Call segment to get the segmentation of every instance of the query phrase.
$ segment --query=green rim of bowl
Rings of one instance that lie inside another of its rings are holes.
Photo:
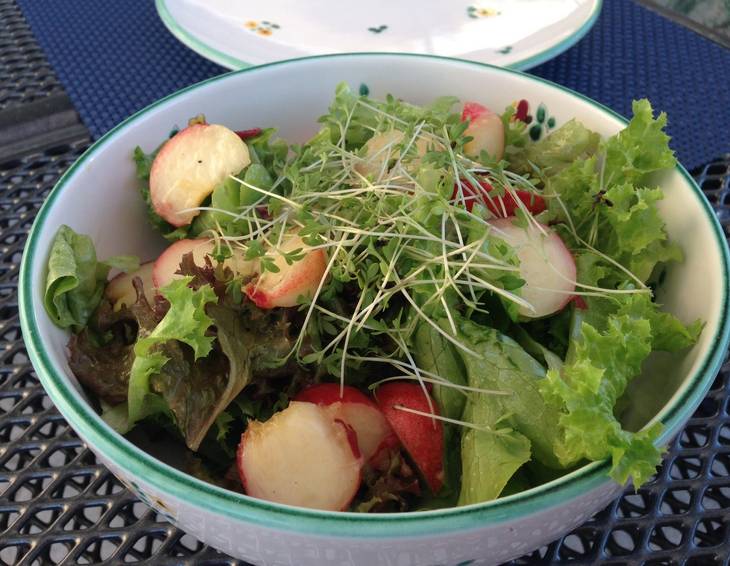
[[[613,482],[608,478],[609,465],[608,461],[594,462],[541,486],[493,501],[469,506],[419,512],[387,514],[365,514],[311,510],[272,503],[232,492],[201,481],[155,459],[112,430],[81,397],[60,369],[55,366],[44,349],[34,311],[32,265],[37,253],[47,255],[47,249],[37,250],[37,244],[47,215],[73,176],[107,142],[134,125],[152,110],[188,92],[242,73],[256,72],[259,68],[294,65],[317,59],[373,57],[436,59],[458,65],[489,69],[494,72],[519,75],[562,91],[568,95],[591,104],[599,112],[626,124],[625,118],[587,97],[544,79],[486,64],[430,55],[391,53],[360,53],[316,56],[272,63],[219,76],[185,88],[154,103],[125,120],[94,143],[69,169],[60,179],[41,208],[29,234],[20,269],[19,304],[21,326],[29,356],[47,393],[73,428],[95,448],[131,476],[159,491],[224,517],[285,531],[353,538],[384,538],[424,536],[471,530],[482,526],[516,520],[527,515],[560,505],[593,489]],[[730,254],[722,229],[708,201],[687,171],[678,164],[677,171],[686,181],[714,230],[715,241],[722,257],[724,280],[720,323],[698,371],[684,381],[681,387],[655,419],[660,420],[665,428],[659,443],[667,443],[680,425],[689,417],[703,399],[720,367],[730,339],[730,306],[728,300],[728,269]]]
[[[170,33],[183,44],[203,57],[230,70],[243,70],[256,64],[244,61],[212,47],[181,26],[173,16],[169,9],[165,0],[155,0],[156,9],[160,18]],[[554,58],[572,47],[586,35],[596,22],[601,11],[603,0],[594,0],[593,9],[582,25],[569,36],[556,44],[539,53],[504,66],[516,70],[526,70]]]

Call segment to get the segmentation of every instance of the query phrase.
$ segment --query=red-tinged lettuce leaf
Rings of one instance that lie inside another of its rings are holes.
[[[400,512],[409,510],[421,494],[420,486],[417,474],[409,464],[401,451],[395,450],[388,455],[386,460],[379,469],[368,466],[363,469],[363,482],[360,490],[352,505],[353,511],[364,512]]]
[[[179,384],[171,383],[164,389],[165,397],[190,448],[195,451],[218,418],[251,380],[252,349],[248,347],[254,337],[248,331],[238,312],[211,303],[207,310],[216,329],[217,344],[220,348],[222,355],[207,357],[193,365],[195,375],[187,376]],[[214,368],[204,361],[212,358],[219,360]]]
[[[170,412],[188,447],[196,452],[214,425],[218,424],[220,445],[225,448],[225,441],[230,423],[223,422],[226,418],[225,410],[247,385],[272,379],[292,368],[283,363],[292,349],[288,323],[283,313],[262,311],[248,301],[238,302],[228,294],[230,271],[214,268],[210,262],[196,267],[190,255],[183,257],[179,272],[184,277],[161,291],[169,304],[169,310],[154,332],[135,346],[136,357],[132,370],[129,391],[129,415],[131,424],[160,410],[161,405]]]
[[[150,391],[163,399],[188,447],[192,450],[196,451],[212,426],[231,400],[240,392],[250,378],[250,370],[245,350],[238,356],[228,341],[228,332],[235,334],[236,330],[232,328],[224,328],[225,322],[218,320],[218,343],[208,356],[195,359],[191,349],[176,341],[166,343],[163,350],[168,359],[160,370],[149,378]]]
[[[72,335],[68,343],[69,355],[69,366],[80,383],[92,392],[101,400],[113,405],[125,402],[127,395],[129,374],[134,359],[133,344],[129,344],[115,335],[109,342],[102,347],[98,346],[98,339],[87,328],[77,335]]]
[[[186,473],[213,485],[236,492],[244,493],[237,467],[235,463],[227,468],[223,473],[216,467],[211,467],[208,462],[202,459],[193,453],[186,451],[184,457],[183,468]]]
[[[153,393],[150,387],[150,378],[160,373],[168,362],[174,359],[180,365],[184,357],[172,349],[177,341],[191,347],[194,361],[203,358],[211,351],[214,338],[207,333],[212,321],[205,311],[206,304],[217,301],[215,294],[210,286],[204,286],[197,290],[191,289],[188,285],[190,278],[183,278],[173,281],[159,291],[171,306],[165,316],[149,335],[140,337],[134,347],[135,359],[131,370],[128,395],[129,413],[129,423],[133,424],[150,415],[150,409],[146,402],[146,398]]]
[[[102,301],[89,323],[89,327],[71,337],[68,345],[69,351],[69,365],[78,380],[101,400],[112,405],[126,401],[128,388],[129,376],[134,359],[134,344],[139,334],[150,334],[161,318],[147,301],[142,288],[142,281],[137,277],[133,283],[137,292],[137,300],[132,304],[115,311],[111,302],[107,300]]]

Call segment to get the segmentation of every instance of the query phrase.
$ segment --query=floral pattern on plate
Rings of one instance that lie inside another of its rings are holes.
[[[500,15],[501,11],[494,8],[481,7],[476,5],[471,5],[467,7],[467,17],[474,19],[492,17]]]
[[[433,0],[372,0],[368,2],[340,2],[329,0],[311,3],[294,1],[247,3],[228,0],[157,0],[158,10],[165,24],[182,41],[210,59],[235,69],[293,58],[330,53],[382,51],[432,54],[520,68],[532,66],[565,50],[587,31],[598,16],[601,0],[466,0],[463,4]],[[280,25],[287,33],[278,33]]]
[[[274,31],[280,29],[279,25],[275,23],[264,20],[260,21],[254,20],[249,20],[245,22],[244,27],[250,31],[259,34],[257,35],[268,36],[272,35]]]
[[[556,119],[549,112],[546,105],[543,103],[538,104],[534,117],[530,112],[530,105],[527,100],[523,99],[512,103],[515,109],[515,113],[511,119],[518,120],[523,122],[529,126],[528,133],[532,141],[539,141],[544,135],[546,136],[556,125]]]

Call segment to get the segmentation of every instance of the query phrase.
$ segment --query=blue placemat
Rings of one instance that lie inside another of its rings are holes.
[[[572,88],[607,105],[622,114],[629,115],[632,98],[648,97],[655,107],[666,111],[670,118],[669,131],[679,158],[690,169],[730,151],[730,51],[628,0],[606,0],[600,18],[591,32],[573,48],[553,60],[534,69],[533,73]],[[17,0],[38,40],[92,135],[98,137],[127,116],[157,99],[182,87],[223,72],[222,68],[204,59],[177,42],[163,26],[151,1],[120,2],[116,0],[76,0],[69,2],[54,0]]]

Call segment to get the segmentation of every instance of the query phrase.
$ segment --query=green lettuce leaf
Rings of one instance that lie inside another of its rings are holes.
[[[632,102],[633,118],[624,130],[608,139],[604,144],[605,160],[604,183],[609,187],[615,184],[628,184],[641,185],[645,183],[647,175],[659,170],[670,168],[677,164],[673,152],[668,148],[669,137],[663,130],[667,122],[666,114],[662,113],[654,120],[652,107],[647,99]]]
[[[652,339],[651,346],[652,350],[658,350],[670,352],[678,352],[695,344],[703,328],[702,320],[697,320],[687,326],[675,316],[671,314],[660,310],[661,306],[651,300],[649,293],[641,294],[633,294],[618,299],[619,305],[615,315],[620,316],[625,315],[637,319],[644,319],[648,321],[651,328]]]
[[[448,380],[457,385],[466,385],[466,372],[460,358],[456,353],[453,345],[446,340],[431,324],[421,323],[415,333],[413,351],[414,358],[419,368]],[[442,415],[452,419],[460,419],[466,402],[466,397],[464,393],[456,388],[434,384],[432,394],[438,405]],[[439,321],[440,326],[446,329],[447,321]]]
[[[466,385],[466,372],[460,357],[456,352],[454,346],[449,342],[430,324],[421,323],[416,330],[412,350],[416,363],[420,369],[443,378],[457,385]],[[444,422],[444,485],[439,495],[452,494],[456,498],[462,481],[460,447],[462,431],[460,427]],[[467,397],[463,391],[456,388],[434,384],[432,394],[439,408],[440,414],[448,418],[461,420]],[[447,320],[440,320],[436,322],[445,330],[448,326]]]
[[[246,140],[252,164],[259,164],[263,166],[267,172],[274,174],[280,173],[287,160],[289,152],[289,146],[287,142],[280,138],[274,138],[277,131],[275,128],[264,128],[260,134],[252,138]]]
[[[642,281],[647,282],[658,264],[682,259],[681,248],[669,241],[657,204],[663,197],[662,189],[645,187],[651,173],[674,166],[676,162],[668,145],[669,138],[663,131],[667,117],[662,113],[655,120],[648,100],[634,101],[634,116],[626,128],[601,144],[595,157],[576,161],[554,174],[554,167],[541,171],[547,175],[546,192],[551,219],[567,222],[572,228],[564,234],[569,241],[577,235],[579,240],[574,242],[575,247],[583,248],[585,242],[619,262]]]
[[[249,221],[235,217],[246,209],[260,200],[265,203],[268,197],[261,199],[266,196],[233,178],[229,178],[215,188],[211,196],[210,208],[215,210],[204,210],[194,220],[190,231],[191,235],[198,236],[209,230],[226,235],[241,236],[248,234],[250,230]],[[245,183],[266,190],[271,190],[273,182],[270,175],[263,165],[252,162],[242,174]]]
[[[590,131],[579,121],[572,119],[536,143],[525,145],[522,152],[516,152],[510,159],[510,164],[516,172],[532,174],[536,168],[544,175],[551,176],[578,162],[588,159],[596,153],[599,147],[600,137],[597,133]]]
[[[492,405],[494,414],[502,415],[503,426],[510,426],[530,440],[535,458],[549,467],[563,467],[563,463],[556,458],[554,448],[560,441],[559,413],[551,406],[546,405],[539,390],[539,384],[545,376],[545,369],[521,347],[515,341],[493,329],[480,326],[469,321],[462,321],[459,325],[458,340],[479,356],[460,351],[466,370],[469,384],[478,383],[477,387],[507,393],[502,395],[479,394],[479,402]],[[468,455],[464,455],[462,445],[462,463]]]
[[[547,197],[546,201],[552,218],[564,222],[573,221],[580,232],[584,232],[583,222],[591,218],[596,206],[595,196],[600,189],[599,177],[596,168],[596,157],[591,157],[584,160],[578,160],[563,169],[557,175],[547,178],[545,193]],[[553,195],[557,195],[561,198],[549,198]]]
[[[682,260],[682,253],[679,246],[669,241],[665,228],[665,224],[659,213],[656,203],[664,197],[661,189],[635,188],[631,185],[624,184],[615,186],[606,191],[604,199],[611,205],[602,208],[602,216],[606,221],[606,229],[602,231],[601,239],[596,245],[605,253],[617,260],[642,281],[647,281],[658,263]]]
[[[463,431],[461,439],[462,470],[461,483],[458,505],[466,505],[496,499],[519,468],[530,460],[531,450],[530,441],[520,433],[512,429],[500,427],[500,422],[504,417],[504,410],[500,403],[496,403],[486,395],[472,395],[461,418],[475,427],[482,427],[486,430],[468,428]],[[482,374],[469,373],[469,385],[473,387],[488,387],[489,383]]]
[[[127,255],[118,255],[104,260],[104,264],[111,268],[117,269],[123,272],[128,273],[135,271],[140,268],[140,261],[137,256]]]
[[[100,302],[103,294],[109,267],[97,259],[94,244],[89,236],[79,234],[66,225],[61,225],[54,238],[49,255],[44,300],[44,305],[49,316],[56,325],[62,328],[71,328],[75,333],[85,327],[89,318]]]
[[[653,445],[662,429],[657,426],[635,433],[624,430],[616,417],[622,404],[628,402],[625,393],[630,382],[640,377],[643,362],[653,350],[679,351],[695,343],[703,325],[698,321],[686,326],[670,313],[662,312],[648,290],[644,292],[626,293],[584,297],[587,309],[573,308],[570,347],[562,370],[551,369],[540,387],[547,403],[559,412],[564,439],[556,448],[557,455],[565,464],[584,458],[594,460],[610,458],[612,462],[611,476],[622,484],[631,476],[637,487],[652,475],[660,459],[661,451]],[[624,272],[592,252],[583,252],[576,255],[577,276],[580,283],[625,291],[635,290],[635,285]]]
[[[127,434],[131,429],[128,418],[128,405],[126,401],[113,406],[108,406],[103,408],[101,417],[111,428],[120,434]]]
[[[661,458],[661,450],[653,445],[662,429],[660,424],[636,433],[624,431],[614,415],[615,404],[624,392],[630,380],[640,374],[642,364],[652,349],[651,323],[643,317],[636,318],[627,314],[613,314],[609,318],[603,332],[584,322],[581,328],[581,339],[577,344],[572,361],[564,366],[562,372],[550,370],[539,386],[547,404],[560,412],[560,425],[564,434],[564,441],[555,449],[559,459],[565,463],[584,458],[598,460],[609,457],[612,461],[611,476],[620,483],[625,483],[631,476],[636,486],[642,485],[653,473]]]
[[[575,353],[575,347],[581,340],[582,323],[587,323],[599,331],[606,331],[612,315],[625,315],[638,319],[645,319],[650,323],[652,338],[651,349],[672,352],[677,352],[695,344],[702,330],[703,324],[699,319],[687,325],[670,313],[661,310],[661,305],[653,301],[649,290],[642,292],[584,297],[587,309],[573,309],[571,328],[571,346],[566,359],[573,360]],[[632,282],[626,279],[626,274],[593,253],[576,254],[577,277],[579,282],[608,289],[630,290],[635,288]]]
[[[530,441],[516,430],[505,430],[497,432],[469,429],[463,432],[461,443],[462,463],[462,477],[458,505],[466,505],[496,499],[502,493],[509,481],[521,466],[530,460]],[[493,413],[488,404],[470,402],[464,416],[465,420],[475,425],[494,426]]]

